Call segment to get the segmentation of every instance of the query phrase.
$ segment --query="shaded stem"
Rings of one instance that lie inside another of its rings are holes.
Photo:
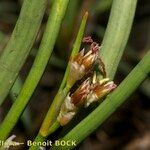
[[[45,118],[40,129],[40,131],[39,131],[42,136],[46,137],[50,134],[49,133],[50,128],[56,120],[57,117],[60,109],[60,107],[63,101],[67,95],[71,88],[72,87],[65,87],[62,91],[58,91],[58,92],[55,97],[52,103],[50,108],[47,113]]]
[[[79,30],[78,34],[77,35],[76,39],[74,43],[72,52],[71,53],[70,59],[73,57],[79,52],[80,48],[84,33],[87,20],[88,16],[88,12],[87,11],[83,17]],[[69,72],[69,64],[68,64],[65,72],[64,77],[61,84],[60,89],[60,90],[64,88],[66,83]]]
[[[17,94],[18,96],[20,91],[21,91],[23,84],[20,77],[18,77],[15,82],[13,86],[10,91],[10,96],[13,102],[15,101]],[[26,108],[21,117],[21,120],[25,128],[28,132],[31,131],[31,123],[32,125],[31,119],[30,112],[29,108]]]
[[[56,128],[57,130],[60,126],[59,122],[55,121],[51,127],[50,127],[49,131],[49,135],[52,134],[55,130],[56,132]],[[45,137],[44,137],[39,133],[34,140],[35,144],[36,143],[40,142],[41,143],[45,141]],[[39,146],[32,146],[28,149],[31,150],[39,150]]]

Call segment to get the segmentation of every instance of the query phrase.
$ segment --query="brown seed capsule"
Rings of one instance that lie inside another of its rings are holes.
[[[94,85],[93,89],[93,93],[99,98],[100,98],[107,94],[116,88],[116,86],[113,81],[111,81],[105,84],[101,85],[98,83]]]
[[[115,83],[113,81],[109,81],[108,83],[108,78],[103,78],[105,79],[100,80],[100,82],[97,82],[92,84],[91,86],[91,90],[86,100],[85,105],[86,107],[90,105],[92,102],[97,101],[100,99],[104,97],[112,91],[117,87]],[[95,82],[95,78],[94,81]]]
[[[91,68],[98,56],[98,51],[95,53],[91,52],[93,51],[91,49],[83,58],[82,65],[84,66],[85,70],[86,71],[87,71]]]
[[[80,105],[82,105],[86,99],[88,94],[89,94],[90,84],[90,80],[88,77],[88,79],[84,81],[78,89],[70,96],[70,94],[68,94],[64,102],[61,107],[59,115],[57,119],[63,127],[65,125],[73,118],[77,111]]]
[[[88,78],[88,79],[84,81],[78,89],[71,95],[72,103],[76,106],[78,106],[84,103],[85,99],[86,99],[88,94],[89,94],[90,90],[90,78]]]
[[[87,71],[89,71],[95,62],[98,56],[98,51],[93,53],[93,51],[92,50],[88,51],[84,56],[84,48],[81,52],[72,59],[71,58],[70,65],[70,70],[67,83],[68,84],[70,85],[68,86],[72,86],[75,82],[83,77]]]

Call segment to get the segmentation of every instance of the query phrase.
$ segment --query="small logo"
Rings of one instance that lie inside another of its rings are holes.
[[[1,144],[2,148],[0,148],[0,150],[8,150],[10,146],[17,146],[25,144],[21,142],[12,141],[16,138],[16,135],[12,135],[12,136],[8,138],[5,142],[1,141]]]

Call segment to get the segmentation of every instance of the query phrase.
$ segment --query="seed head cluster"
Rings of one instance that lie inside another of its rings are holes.
[[[98,57],[98,53],[100,49],[100,46],[89,37],[84,37],[83,42],[90,44],[90,46],[89,50],[85,55],[85,49],[81,50],[77,55],[70,60],[70,71],[68,77],[67,83],[69,86],[73,86],[76,82],[77,81],[84,77],[87,72],[89,71],[93,71],[93,75],[84,80],[76,90],[72,93],[68,93],[61,107],[60,112],[57,119],[62,126],[66,125],[76,114],[79,108],[82,106],[88,107],[90,104],[103,98],[112,91],[116,88],[116,84],[108,78],[107,79],[104,64],[101,59],[99,58]],[[103,77],[103,79],[99,80],[98,76],[96,74],[95,70],[93,70],[94,66],[96,62],[100,62],[99,64],[99,68],[102,73]]]

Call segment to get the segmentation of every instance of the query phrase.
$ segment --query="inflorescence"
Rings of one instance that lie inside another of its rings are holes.
[[[100,50],[100,47],[98,43],[94,42],[91,38],[92,37],[84,37],[83,42],[88,44],[89,46],[88,51],[89,52],[85,53],[85,48],[82,50],[75,56],[69,61],[70,69],[67,82],[66,84],[71,87],[79,80],[83,78],[87,74],[92,71],[92,74],[85,79],[80,85],[73,93],[69,92],[61,106],[59,114],[57,118],[57,119],[62,126],[66,125],[76,114],[81,106],[87,107],[92,103],[98,101],[102,99],[108,94],[116,88],[116,84],[108,78],[105,70],[105,66],[103,62],[99,57],[98,54]],[[97,73],[101,73],[103,77],[102,79],[99,79]]]

